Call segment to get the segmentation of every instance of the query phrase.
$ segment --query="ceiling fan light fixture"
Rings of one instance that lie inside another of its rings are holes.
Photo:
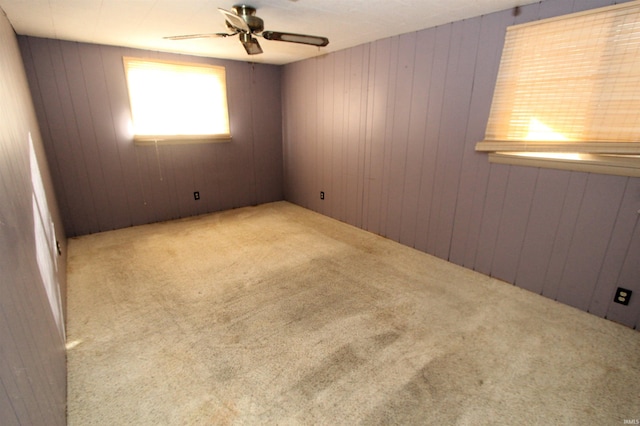
[[[263,53],[261,47],[256,39],[247,33],[240,33],[239,36],[240,40],[246,51],[250,55],[260,54]]]

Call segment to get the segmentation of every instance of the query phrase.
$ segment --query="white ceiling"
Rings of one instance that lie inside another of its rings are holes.
[[[257,8],[257,15],[264,20],[266,30],[309,34],[329,37],[330,44],[324,48],[258,39],[265,53],[248,57],[237,37],[184,40],[164,40],[164,36],[200,33],[226,32],[223,17],[216,8],[230,9],[238,0],[0,0],[0,6],[18,34],[24,35],[181,53],[220,58],[275,64],[284,64],[366,43],[376,40],[536,2],[538,0],[246,0],[249,5]]]

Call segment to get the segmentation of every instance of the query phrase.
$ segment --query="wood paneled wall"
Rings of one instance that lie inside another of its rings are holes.
[[[533,168],[489,164],[485,154],[474,152],[475,143],[483,138],[507,26],[615,3],[609,0],[549,0],[520,8],[517,16],[509,10],[386,39],[286,66],[283,75],[283,101],[285,176],[285,198],[300,205],[459,264],[589,312],[635,327],[640,326],[640,179]],[[635,291],[629,306],[612,303],[617,286]],[[320,200],[319,191],[325,191],[325,200]]]
[[[279,200],[283,198],[281,114],[281,67],[161,53],[114,47],[28,37],[18,37],[61,209],[67,235],[74,236]],[[134,146],[130,133],[130,111],[122,56],[144,57],[224,65],[226,71],[232,141],[227,143],[146,146]],[[200,192],[200,200],[194,200],[194,191]]]
[[[20,425],[66,425],[66,364],[64,340],[57,327],[38,266],[34,217],[29,133],[32,140],[46,195],[46,199],[63,255],[57,258],[59,267],[53,280],[59,282],[63,299],[65,291],[66,240],[58,212],[34,110],[16,37],[10,24],[0,9],[0,422],[3,426]]]

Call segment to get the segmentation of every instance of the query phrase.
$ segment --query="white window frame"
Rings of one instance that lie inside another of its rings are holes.
[[[600,118],[606,125],[607,114],[626,114],[627,123],[640,121],[640,108],[614,108],[621,103],[619,98],[609,104],[600,101],[591,103],[586,111],[579,111],[580,106],[587,104],[582,101],[576,102],[579,120],[576,115],[566,114],[568,118],[558,117],[548,137],[523,137],[522,129],[527,119],[536,119],[526,115],[529,107],[528,102],[536,102],[546,97],[556,103],[550,110],[559,106],[563,109],[557,116],[564,115],[567,110],[572,111],[571,100],[566,102],[553,100],[554,93],[548,89],[550,83],[546,81],[539,86],[529,84],[532,75],[540,69],[552,69],[552,46],[548,46],[542,41],[534,48],[524,48],[526,41],[522,41],[537,31],[548,32],[561,30],[570,23],[593,22],[605,29],[616,29],[617,33],[603,35],[602,42],[608,56],[587,63],[595,63],[593,75],[581,75],[574,80],[570,77],[558,81],[569,87],[573,84],[585,86],[584,79],[593,79],[594,90],[589,92],[589,99],[596,99],[609,90],[609,86],[620,75],[620,80],[630,81],[629,86],[618,93],[631,94],[632,105],[640,105],[640,54],[633,54],[640,51],[637,47],[616,56],[618,66],[607,67],[606,73],[602,72],[603,64],[608,64],[612,49],[621,49],[613,43],[620,32],[620,16],[624,16],[624,28],[632,28],[634,38],[640,36],[640,0],[509,27],[506,40],[485,139],[476,144],[476,150],[489,153],[489,161],[495,163],[571,170],[618,175],[640,177],[640,123],[625,130],[625,134],[618,139],[613,128],[612,136],[592,137],[589,133],[592,126],[588,124],[581,127],[588,129],[576,137],[569,132],[576,130],[575,123],[586,117],[589,124]],[[572,137],[563,138],[562,119],[567,123],[565,128]],[[524,56],[517,56],[517,51],[526,52]],[[623,70],[619,75],[613,68]],[[576,51],[577,46],[566,44]],[[613,24],[614,14],[618,20]],[[576,94],[584,93],[578,90]]]
[[[143,58],[123,57],[131,110],[133,139],[136,144],[160,144],[225,142],[231,140],[226,85],[226,76],[224,67],[207,64],[170,61]]]

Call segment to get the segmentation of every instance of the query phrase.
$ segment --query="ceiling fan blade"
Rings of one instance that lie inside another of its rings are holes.
[[[163,37],[164,39],[175,40],[195,39],[198,38],[217,38],[226,37],[237,34],[235,33],[228,34],[226,33],[212,33],[208,34],[195,34],[185,35],[171,36]]]
[[[234,13],[221,8],[217,8],[224,16],[227,22],[234,28],[241,32],[250,33],[251,31],[247,23],[241,17]]]
[[[270,31],[265,31],[261,33],[265,39],[269,40],[290,42],[311,45],[322,47],[327,46],[329,42],[328,38],[324,37],[300,34],[287,33]]]
[[[256,38],[253,37],[249,34],[244,33],[240,33],[239,38],[248,55],[252,55],[259,54],[263,53],[262,49],[258,42]]]

